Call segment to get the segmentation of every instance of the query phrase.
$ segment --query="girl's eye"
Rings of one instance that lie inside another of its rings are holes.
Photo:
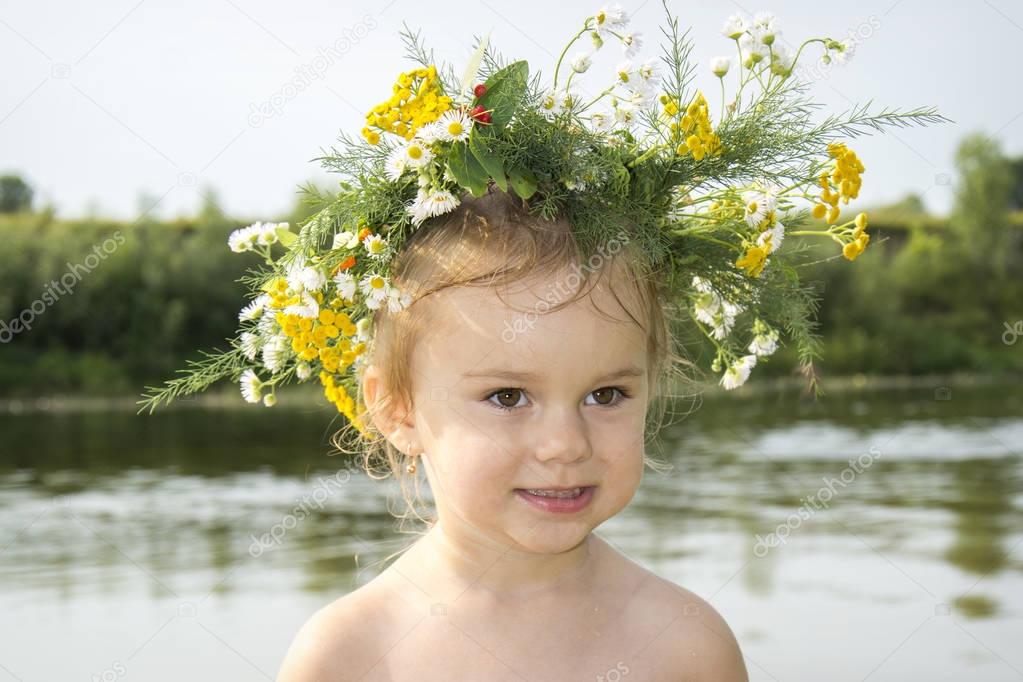
[[[604,406],[616,406],[620,401],[616,402],[614,392],[622,390],[614,387],[605,387],[592,392],[590,395],[595,397],[597,401],[597,404]]]
[[[627,399],[631,397],[630,393],[621,387],[604,387],[589,393],[598,401],[594,403],[586,403],[612,408],[618,407]],[[523,396],[523,390],[516,388],[506,388],[498,391],[488,396],[488,401],[500,410],[511,411],[521,408],[520,400]],[[619,394],[619,398],[615,400],[615,392]],[[497,402],[493,402],[493,398],[497,398]]]
[[[488,397],[488,400],[496,397],[499,403],[494,403],[497,408],[504,410],[514,410],[521,406],[518,405],[519,399],[522,395],[522,389],[512,388],[503,389],[492,394]]]

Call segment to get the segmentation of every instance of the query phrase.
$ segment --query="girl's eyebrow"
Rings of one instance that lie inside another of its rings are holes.
[[[464,373],[462,378],[498,378],[523,381],[534,381],[540,379],[540,375],[532,372],[508,370],[494,368],[471,372]],[[642,376],[645,372],[641,369],[634,366],[629,366],[610,373],[599,378],[598,381],[605,381],[628,377]]]

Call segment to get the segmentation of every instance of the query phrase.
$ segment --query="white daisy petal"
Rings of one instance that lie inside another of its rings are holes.
[[[243,398],[250,403],[258,403],[261,399],[262,382],[252,369],[246,369],[242,374],[240,378],[240,388]]]
[[[727,390],[731,390],[744,384],[747,380],[753,367],[757,364],[757,355],[746,355],[734,362],[730,367],[726,369],[719,383]]]

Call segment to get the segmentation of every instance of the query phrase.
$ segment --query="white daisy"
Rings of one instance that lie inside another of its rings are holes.
[[[258,403],[261,399],[261,392],[263,384],[256,374],[252,369],[246,369],[242,374],[240,380],[240,387],[241,393],[246,402],[253,403]]]
[[[333,238],[332,249],[355,249],[359,244],[358,233],[349,230],[336,233]]]
[[[306,267],[301,270],[299,274],[304,289],[308,291],[318,291],[323,288],[326,283],[326,275],[321,269],[314,267]]]
[[[715,338],[721,340],[728,336],[735,321],[736,316],[744,309],[742,307],[722,298],[721,307],[721,319],[718,325],[716,325],[713,331]]]
[[[713,291],[710,283],[703,279],[698,276],[694,276],[692,282],[692,286],[698,291],[702,293],[710,293]]]
[[[614,4],[601,8],[593,17],[595,23],[594,28],[598,33],[602,33],[609,29],[617,27],[622,28],[628,24],[629,19],[626,13],[621,7],[619,3]]]
[[[638,67],[637,72],[641,79],[651,87],[656,87],[656,83],[659,79],[660,75],[660,67],[657,59],[651,58]]]
[[[590,53],[584,52],[580,52],[575,55],[570,64],[572,69],[577,73],[583,73],[587,71],[592,64],[592,59]]]
[[[748,378],[751,370],[756,365],[757,357],[754,355],[746,355],[734,362],[724,373],[721,379],[720,383],[727,391],[738,387],[744,384]]]
[[[657,96],[656,91],[652,88],[628,88],[628,97],[622,98],[636,109],[643,109],[649,106],[655,102]]]
[[[442,190],[430,191],[426,189],[420,189],[415,200],[407,208],[408,212],[412,215],[414,224],[418,225],[428,218],[446,213],[458,206],[459,201],[450,191]]]
[[[285,222],[277,223],[264,223],[262,231],[259,238],[260,243],[266,245],[270,245],[279,241],[279,237],[278,230],[290,231],[289,223]]]
[[[766,45],[748,34],[745,34],[739,38],[739,47],[742,64],[746,69],[753,69],[755,65],[767,57],[769,53]]]
[[[277,404],[277,400],[275,394],[269,393],[263,397],[263,402],[266,407],[271,407]]]
[[[694,287],[699,292],[694,307],[694,314],[699,321],[712,327],[712,335],[718,340],[724,339],[730,333],[738,314],[743,310],[742,306],[730,302],[713,289],[710,284],[698,277],[694,277],[693,282]]]
[[[303,361],[296,364],[296,375],[299,380],[303,381],[309,378],[312,374],[312,367],[306,362]]]
[[[403,147],[395,147],[387,156],[385,161],[384,170],[385,176],[392,182],[397,181],[402,175],[408,167],[407,158]]]
[[[243,332],[240,337],[240,347],[245,357],[251,361],[255,361],[260,348],[260,339],[257,334],[249,332]]]
[[[391,286],[388,291],[387,298],[387,303],[389,312],[396,313],[408,307],[413,302],[409,294],[401,292],[395,287]]]
[[[743,200],[745,205],[745,220],[750,227],[758,227],[766,217],[768,212],[772,210],[769,197],[757,190],[747,190],[742,193]]]
[[[319,314],[319,305],[316,299],[307,291],[302,291],[300,294],[301,303],[288,306],[284,309],[285,314],[289,314],[309,318],[316,318]]]
[[[265,314],[258,320],[257,330],[261,337],[268,337],[276,333],[278,325],[274,314]]]
[[[239,321],[251,321],[259,319],[262,316],[266,306],[270,301],[268,294],[262,294],[250,302],[239,312]]]
[[[841,48],[833,50],[833,57],[836,63],[843,65],[847,64],[854,54],[854,45],[848,41],[839,41],[838,44]]]
[[[618,82],[625,85],[631,85],[640,79],[638,70],[631,60],[621,61],[617,66],[615,73]]]
[[[386,300],[389,290],[389,284],[385,276],[373,273],[369,273],[364,277],[360,283],[360,288],[366,301],[367,308],[374,310],[380,308],[382,303]]]
[[[715,76],[722,78],[726,75],[730,67],[730,59],[727,57],[720,56],[722,57],[716,57],[711,60],[710,65],[711,69]]]
[[[386,257],[388,253],[387,243],[380,235],[374,234],[368,236],[363,240],[363,244],[368,255],[378,259]]]
[[[548,90],[541,101],[540,106],[542,112],[548,119],[552,119],[563,109],[563,94],[557,91],[552,90]]]
[[[767,254],[774,253],[780,246],[784,238],[784,225],[779,221],[775,221],[774,225],[760,233],[757,239],[756,244],[760,246],[768,245]]]
[[[559,102],[559,112],[564,113],[568,112],[577,107],[580,103],[580,97],[574,92],[564,92]]]
[[[263,230],[263,223],[258,222],[246,227],[235,230],[229,235],[228,242],[229,246],[233,252],[239,253],[251,250],[259,241],[259,237]]]
[[[626,57],[630,58],[634,57],[642,46],[643,42],[641,35],[641,32],[631,32],[623,35],[621,41]]]
[[[734,14],[727,18],[721,31],[725,37],[735,40],[741,37],[748,29],[747,23],[744,17],[740,14]]]
[[[436,124],[440,139],[448,141],[462,141],[468,139],[470,133],[473,125],[473,121],[464,111],[453,109],[448,111],[440,118]]]
[[[264,367],[272,373],[276,373],[281,370],[287,358],[290,351],[290,342],[288,337],[283,335],[276,335],[269,339],[262,349],[262,360]]]
[[[696,297],[696,302],[694,306],[694,312],[697,319],[705,324],[711,325],[715,324],[716,316],[720,310],[720,298],[712,292],[705,292]]]
[[[771,72],[782,77],[789,75],[794,64],[794,54],[783,44],[777,44],[772,49]]]
[[[438,124],[439,120],[434,122],[420,127],[415,134],[413,139],[421,142],[428,146],[431,145],[439,139],[442,139],[442,132]]]
[[[286,271],[286,278],[290,288],[296,292],[301,292],[306,290],[315,291],[322,289],[326,282],[326,275],[318,268],[308,265],[304,256],[298,254],[289,265]]]
[[[334,276],[334,281],[340,296],[348,302],[353,302],[356,290],[357,284],[353,275],[347,271],[343,271]]]
[[[434,153],[425,142],[414,138],[402,147],[408,165],[414,168],[420,168],[426,165],[433,159]]]
[[[634,121],[636,114],[635,106],[630,101],[619,101],[614,110],[615,120],[626,125],[630,124]]]
[[[760,357],[765,357],[774,353],[778,346],[778,340],[779,336],[777,330],[770,330],[769,332],[756,335],[751,342],[748,347],[749,352]]]
[[[612,117],[605,113],[599,112],[594,112],[589,116],[589,121],[594,130],[600,132],[605,132],[610,129],[612,121]]]
[[[773,44],[780,31],[777,26],[775,16],[769,12],[759,12],[754,16],[752,30],[758,41],[765,45],[769,45]]]

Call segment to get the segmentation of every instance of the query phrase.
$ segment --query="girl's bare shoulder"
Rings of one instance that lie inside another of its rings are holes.
[[[651,660],[667,661],[676,680],[679,673],[692,680],[718,680],[724,682],[748,682],[748,676],[741,651],[732,630],[718,611],[705,599],[685,588],[650,571],[608,545],[608,561],[628,592],[627,600],[622,606],[631,632],[644,632],[647,642],[645,653]]]
[[[376,584],[371,582],[335,600],[316,611],[297,632],[287,652],[277,677],[277,682],[297,682],[359,680],[384,656],[379,646],[390,630],[392,607],[389,599]]]

